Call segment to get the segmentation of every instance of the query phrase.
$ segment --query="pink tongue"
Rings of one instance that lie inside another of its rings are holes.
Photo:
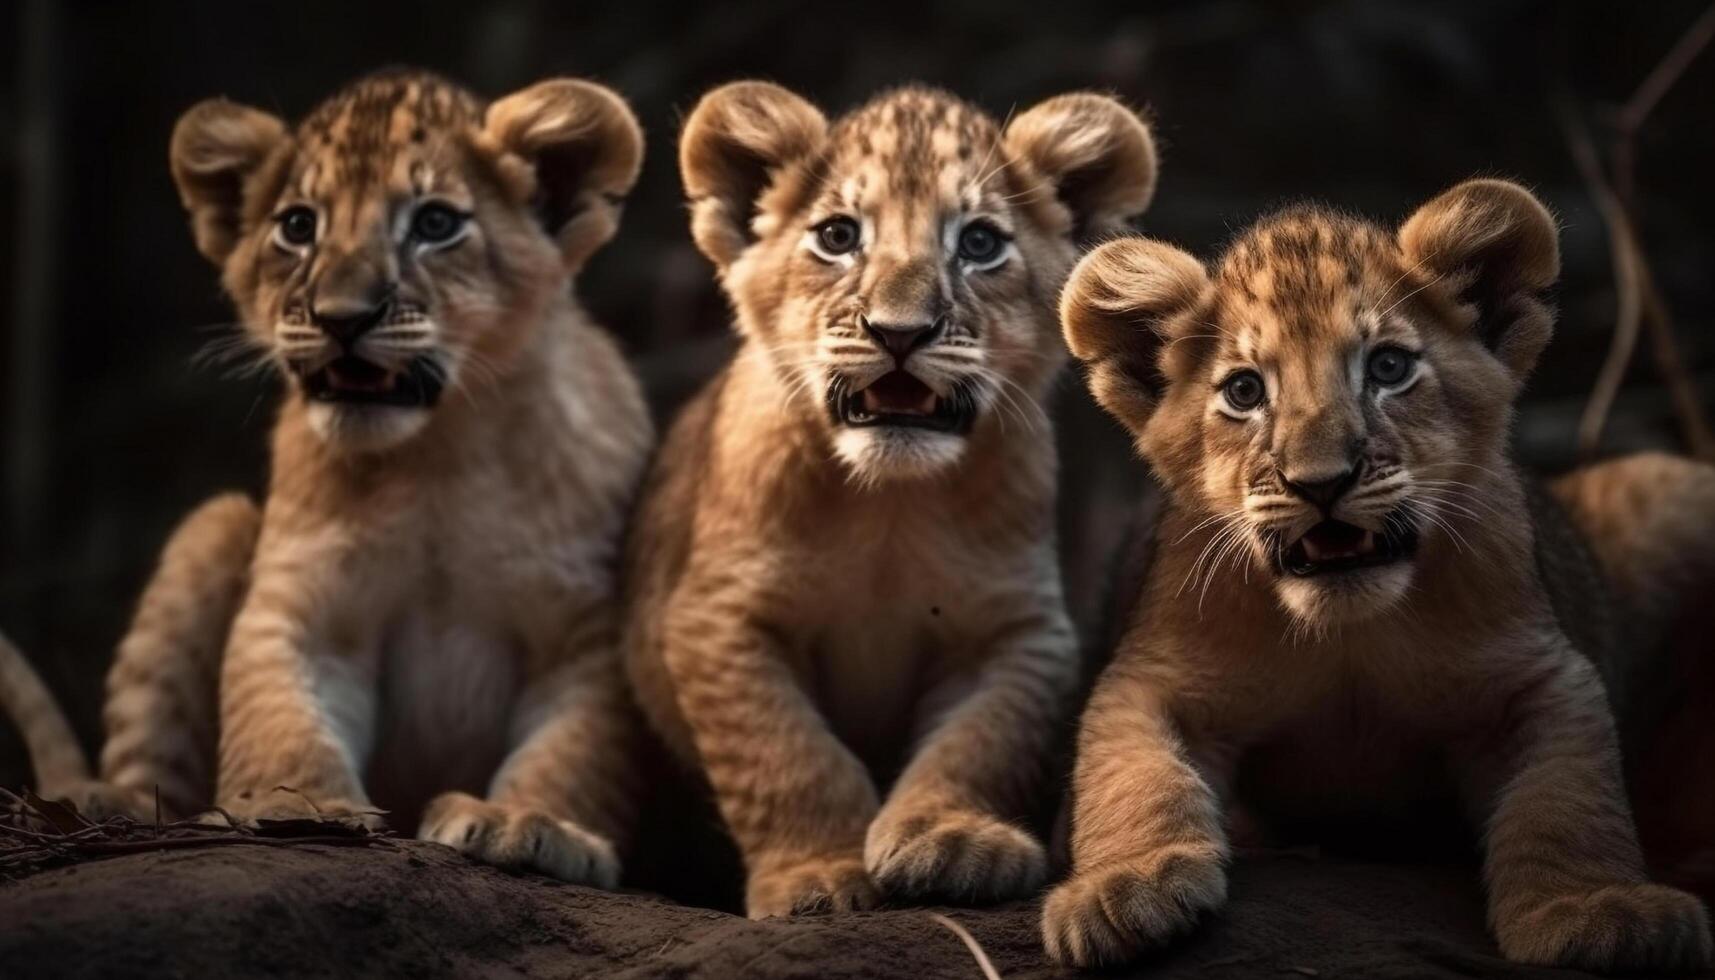
[[[894,414],[931,415],[936,409],[937,397],[933,391],[916,378],[902,371],[895,370],[886,375],[862,391],[862,402],[864,410],[871,414]]]

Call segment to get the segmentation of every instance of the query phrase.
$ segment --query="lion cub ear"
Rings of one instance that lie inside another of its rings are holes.
[[[1126,233],[1129,220],[1144,211],[1153,196],[1157,174],[1157,151],[1149,127],[1139,115],[1111,97],[1092,93],[1073,93],[1050,98],[1014,118],[1003,134],[1006,148],[1014,157],[1022,159],[1053,186],[1058,197],[1073,215],[1075,239],[1082,241]]]
[[[1455,295],[1475,309],[1479,337],[1518,379],[1528,375],[1552,335],[1554,312],[1539,294],[1557,281],[1560,267],[1557,223],[1547,208],[1526,189],[1509,181],[1476,178],[1459,184],[1420,207],[1399,229],[1398,241],[1407,265],[1419,264],[1433,275],[1444,278]]]
[[[723,270],[758,238],[751,226],[759,199],[786,167],[810,157],[823,143],[828,125],[823,114],[806,100],[777,85],[756,80],[726,84],[703,95],[685,122],[679,148],[681,175],[692,206],[692,235],[700,250]]]
[[[1112,241],[1086,255],[1074,269],[1061,295],[1060,317],[1071,354],[1089,366],[1088,385],[1099,404],[1135,432],[1141,431],[1168,385],[1163,363],[1163,346],[1186,330],[1185,314],[1200,305],[1213,287],[1203,265],[1193,256],[1171,245],[1141,237]]]
[[[484,134],[502,150],[526,162],[533,172],[533,203],[544,228],[558,243],[567,268],[574,272],[616,232],[624,200],[639,176],[644,146],[642,130],[625,99],[606,87],[583,80],[562,78],[543,81],[491,103],[484,116]]]
[[[216,97],[197,104],[178,119],[169,144],[169,166],[181,199],[190,217],[194,238],[199,251],[216,265],[222,264],[236,246],[243,229],[245,187],[248,180],[287,138],[286,124],[267,112]]]

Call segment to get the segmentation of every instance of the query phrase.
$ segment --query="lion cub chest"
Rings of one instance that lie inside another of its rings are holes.
[[[520,501],[508,512],[503,491],[482,511],[455,510],[433,494],[425,495],[423,511],[414,518],[407,560],[393,571],[402,586],[380,636],[376,749],[371,758],[370,780],[377,803],[413,813],[438,792],[455,789],[481,794],[509,748],[514,712],[533,651],[546,636],[570,632],[560,625],[573,616],[582,592],[578,571],[583,544],[551,515]]]
[[[970,551],[967,543],[947,541],[947,535],[911,522],[887,526],[854,526],[836,539],[807,546],[801,567],[817,569],[794,589],[797,605],[793,618],[798,641],[792,654],[800,678],[837,735],[879,774],[894,771],[917,736],[932,722],[936,704],[969,673],[979,643],[981,600],[986,587],[974,568],[953,559]]]
[[[1300,661],[1296,682],[1279,676],[1269,687],[1275,694],[1274,710],[1259,717],[1260,725],[1241,741],[1234,781],[1235,796],[1266,826],[1275,843],[1320,843],[1353,853],[1396,853],[1402,840],[1416,841],[1425,847],[1461,847],[1467,842],[1458,796],[1463,745],[1484,713],[1484,687],[1439,669],[1456,662],[1456,654],[1430,642],[1377,642],[1354,630],[1347,649],[1316,651],[1325,658],[1314,671]]]

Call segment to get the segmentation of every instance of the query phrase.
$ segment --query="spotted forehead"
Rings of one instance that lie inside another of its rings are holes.
[[[885,94],[842,118],[829,135],[828,174],[842,195],[862,199],[900,199],[1006,193],[1005,160],[1000,148],[1000,128],[985,112],[949,94],[928,89],[906,89]]]
[[[1216,269],[1220,307],[1216,314],[1225,324],[1264,339],[1273,334],[1309,337],[1341,335],[1372,327],[1374,318],[1409,279],[1393,237],[1380,227],[1360,219],[1323,210],[1306,208],[1289,210],[1259,223],[1231,246]]]
[[[390,73],[362,79],[323,102],[297,128],[302,168],[320,185],[363,186],[387,180],[401,154],[422,154],[425,149],[480,123],[483,107],[479,99],[451,82],[425,73]]]

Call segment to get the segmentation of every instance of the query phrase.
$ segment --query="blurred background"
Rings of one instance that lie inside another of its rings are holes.
[[[1512,176],[1534,187],[1563,218],[1565,261],[1559,333],[1530,387],[1516,434],[1523,459],[1550,472],[1578,459],[1580,421],[1616,332],[1615,237],[1567,134],[1570,115],[1620,194],[1608,217],[1623,209],[1636,221],[1635,252],[1620,235],[1623,263],[1647,253],[1654,289],[1639,295],[1645,314],[1597,451],[1690,446],[1715,393],[1715,234],[1715,56],[1690,59],[1706,2],[1239,0],[1068,5],[1022,0],[804,5],[775,0],[697,5],[651,0],[587,5],[526,0],[418,0],[406,3],[13,2],[3,5],[9,64],[0,82],[0,325],[0,627],[29,651],[91,745],[97,739],[101,678],[157,550],[180,515],[218,489],[262,490],[276,384],[227,376],[197,354],[233,328],[215,274],[194,249],[166,169],[166,142],[177,115],[199,99],[222,94],[295,119],[350,78],[391,63],[432,67],[493,98],[552,74],[588,75],[630,98],[649,134],[649,158],[617,239],[587,267],[578,289],[598,320],[622,338],[663,420],[730,352],[725,304],[689,238],[674,161],[677,125],[703,89],[752,75],[789,85],[836,114],[885,87],[912,80],[945,86],[999,115],[1070,88],[1107,89],[1152,112],[1164,159],[1158,197],[1138,228],[1206,254],[1261,213],[1291,199],[1315,198],[1393,223],[1450,183],[1475,174]],[[1069,595],[1086,624],[1100,600],[1105,550],[1145,484],[1118,427],[1099,414],[1069,371],[1055,398],[1065,464],[1063,526]],[[19,745],[0,729],[0,786],[23,781]],[[1663,326],[1671,326],[1678,354],[1661,370]]]

